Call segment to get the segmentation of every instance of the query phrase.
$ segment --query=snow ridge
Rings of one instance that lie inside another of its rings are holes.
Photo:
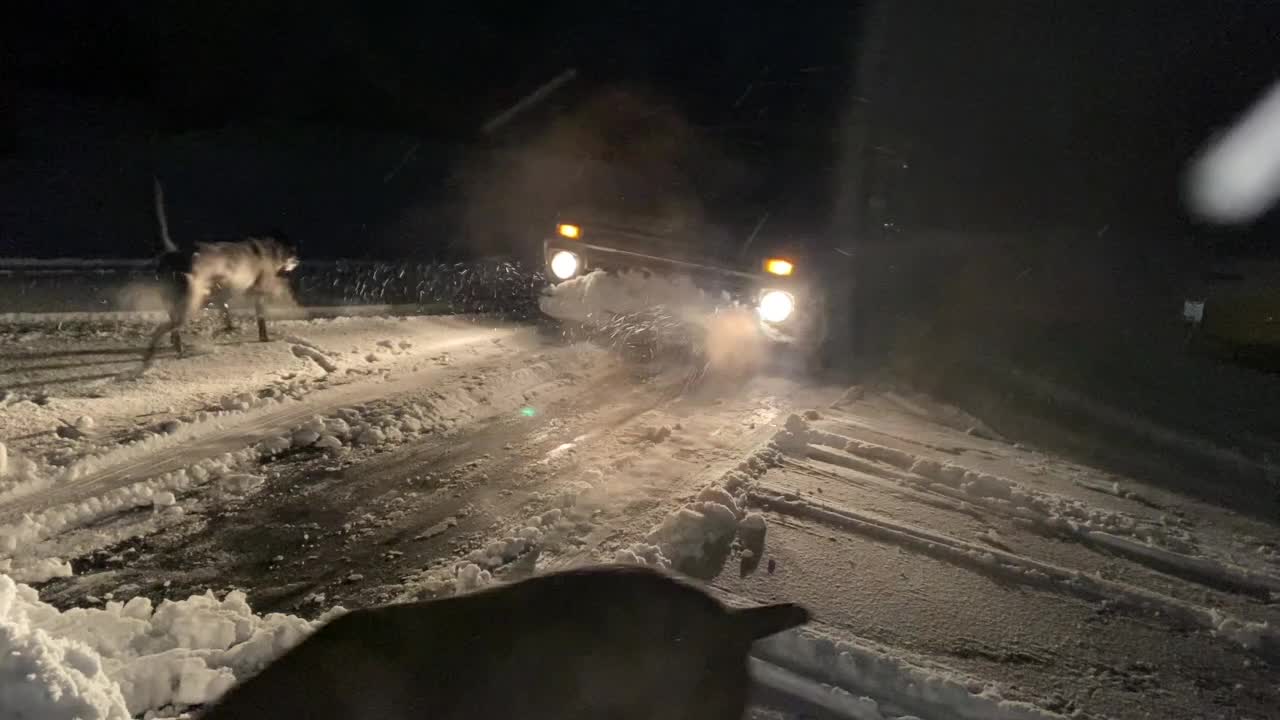
[[[0,642],[8,651],[0,655],[0,709],[6,717],[78,720],[125,720],[149,711],[178,710],[214,701],[237,682],[253,675],[327,621],[346,611],[337,606],[314,622],[283,614],[254,615],[241,592],[230,592],[220,601],[211,592],[175,602],[166,600],[155,608],[147,598],[136,597],[125,603],[109,602],[104,609],[73,609],[63,612],[41,601],[35,590],[0,574]]]

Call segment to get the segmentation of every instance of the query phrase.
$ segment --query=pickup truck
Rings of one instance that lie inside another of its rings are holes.
[[[811,359],[825,340],[827,331],[826,299],[816,263],[809,262],[802,243],[753,243],[720,236],[706,229],[681,232],[662,228],[656,224],[632,222],[624,224],[583,213],[561,213],[542,241],[546,276],[551,285],[565,283],[597,270],[609,273],[643,269],[650,272],[678,274],[690,278],[696,286],[752,310],[757,333],[770,344],[792,349]]]

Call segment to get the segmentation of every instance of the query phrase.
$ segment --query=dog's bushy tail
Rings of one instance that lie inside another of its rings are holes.
[[[158,178],[154,176],[153,181],[154,211],[156,218],[158,237],[163,253],[178,253],[178,248],[171,238],[169,232],[162,184]]]

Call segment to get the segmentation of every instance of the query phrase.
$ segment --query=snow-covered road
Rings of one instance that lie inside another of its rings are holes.
[[[31,681],[66,690],[40,717],[119,717],[151,711],[173,714],[213,696],[303,635],[329,609],[445,595],[581,563],[631,562],[670,567],[702,580],[729,603],[793,600],[809,606],[818,622],[760,645],[753,670],[767,692],[754,717],[793,717],[799,712],[843,718],[1276,717],[1280,701],[1280,529],[1267,524],[1003,440],[965,413],[890,387],[833,387],[786,377],[709,375],[692,385],[685,366],[628,362],[597,346],[567,343],[533,328],[473,318],[348,318],[276,322],[273,344],[207,338],[189,359],[164,358],[152,374],[131,373],[148,324],[86,317],[60,324],[27,317],[0,328],[0,440],[0,572],[38,586],[41,599],[0,577],[0,641],[19,649],[16,662],[0,662],[0,704],[17,701],[2,688]],[[34,665],[48,669],[35,680],[23,680]],[[146,671],[173,682],[144,684]]]

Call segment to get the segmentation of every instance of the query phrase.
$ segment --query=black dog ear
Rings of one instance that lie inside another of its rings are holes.
[[[299,248],[298,243],[290,239],[286,233],[281,229],[277,227],[272,227],[267,230],[267,236],[274,240],[282,246],[293,249],[296,252]]]
[[[806,624],[812,619],[809,611],[800,605],[784,603],[750,608],[733,609],[728,612],[740,632],[752,641],[758,640],[783,631]]]

